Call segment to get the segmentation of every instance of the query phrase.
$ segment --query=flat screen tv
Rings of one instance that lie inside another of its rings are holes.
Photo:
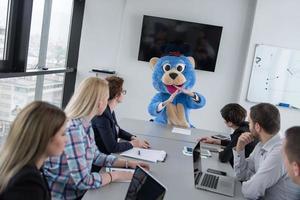
[[[167,55],[171,52],[179,52],[184,55],[194,57],[196,65],[196,69],[214,72],[215,70],[217,57],[218,53],[222,30],[221,26],[210,25],[164,18],[143,15],[143,20],[142,31],[140,41],[138,60],[143,61],[149,61],[153,57],[159,57]]]

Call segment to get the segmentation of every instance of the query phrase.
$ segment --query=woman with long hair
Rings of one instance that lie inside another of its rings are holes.
[[[12,199],[16,200],[21,199],[42,200],[51,199],[47,184],[44,179],[39,170],[40,170],[45,160],[50,156],[58,156],[63,152],[66,141],[65,133],[66,121],[66,116],[64,112],[55,106],[45,102],[36,101],[31,103],[21,110],[13,122],[6,140],[1,151],[0,158],[0,199]]]
[[[92,164],[99,166],[109,166],[125,168],[135,168],[138,164],[147,169],[149,169],[149,165],[141,162],[123,160],[119,159],[112,155],[107,155],[100,152],[95,143],[93,130],[91,124],[92,118],[96,115],[102,114],[106,107],[109,95],[108,85],[106,81],[95,77],[90,77],[81,82],[79,86],[73,95],[65,110],[69,120],[66,131],[67,141],[66,147],[62,155],[53,157],[46,161],[44,168],[44,172],[51,190],[52,198],[55,199],[79,199],[85,194],[86,190],[99,188],[112,182],[120,180],[130,180],[132,177],[132,173],[123,171],[113,172],[91,172]]]

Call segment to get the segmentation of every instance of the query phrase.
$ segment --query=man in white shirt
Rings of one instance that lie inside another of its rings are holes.
[[[300,200],[300,188],[295,184],[291,180],[288,176],[285,168],[281,152],[282,146],[282,141],[277,133],[280,129],[280,114],[278,109],[274,105],[266,103],[260,103],[250,108],[249,123],[250,132],[243,133],[239,138],[236,148],[233,149],[234,161],[234,170],[238,179],[244,181],[242,185],[242,192],[246,199],[258,199],[262,198],[265,200]],[[245,146],[254,140],[254,138],[258,138],[260,142],[256,146],[253,151],[247,159],[245,159]]]
[[[295,126],[288,129],[285,134],[286,135],[285,139],[283,152],[284,156],[285,165],[287,169],[288,173],[291,178],[296,184],[300,185],[300,126]]]

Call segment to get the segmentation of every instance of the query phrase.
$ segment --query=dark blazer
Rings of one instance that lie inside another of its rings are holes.
[[[9,182],[6,189],[0,194],[0,200],[50,200],[51,198],[47,183],[44,178],[40,171],[38,170],[36,166],[28,165],[24,167],[14,176],[12,178]]]
[[[221,140],[221,144],[222,146],[226,146],[224,150],[223,151],[219,153],[219,160],[222,162],[230,162],[231,166],[233,166],[233,156],[232,149],[237,145],[238,139],[241,134],[245,132],[249,132],[249,126],[248,122],[243,122],[240,127],[235,130],[230,136],[231,140]],[[256,145],[258,141],[259,140],[256,140],[246,145],[245,150],[245,154],[246,158],[250,155]]]
[[[92,126],[94,131],[96,144],[101,152],[107,154],[122,152],[130,149],[133,148],[132,144],[128,142],[117,142],[118,138],[124,139],[125,140],[130,141],[133,135],[120,128],[120,127],[117,122],[115,115],[115,113],[110,110],[109,106],[107,106],[107,107],[103,114],[99,116],[95,116],[92,120]]]

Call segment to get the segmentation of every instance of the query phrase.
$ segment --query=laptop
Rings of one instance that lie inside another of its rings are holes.
[[[201,189],[217,193],[224,195],[233,197],[234,195],[235,180],[233,177],[218,175],[202,171],[201,158],[201,154],[200,143],[199,141],[193,150],[193,158],[194,176],[194,180],[195,186],[197,189]]]
[[[146,171],[142,168],[139,166],[137,166],[134,173],[126,195],[125,200],[163,200],[164,197],[166,192],[166,188],[157,180]]]

